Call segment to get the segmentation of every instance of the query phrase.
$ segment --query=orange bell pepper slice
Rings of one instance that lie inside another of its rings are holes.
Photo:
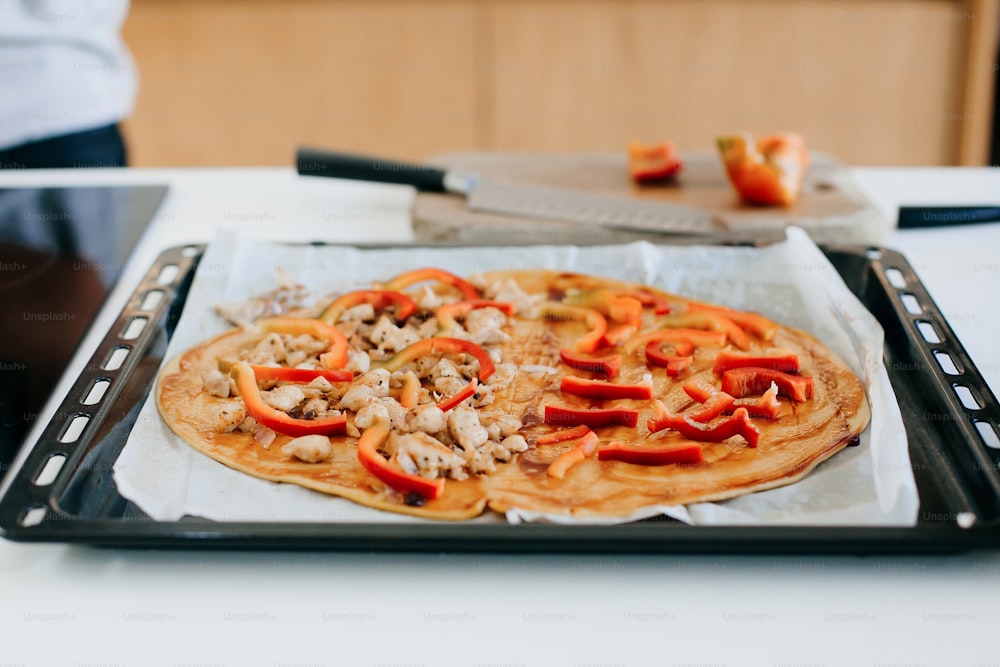
[[[382,285],[383,289],[397,291],[417,283],[427,281],[436,281],[452,287],[458,290],[466,300],[475,300],[480,298],[479,292],[472,284],[452,273],[439,268],[420,268],[397,275]]]
[[[571,467],[584,460],[589,456],[593,454],[597,447],[599,439],[596,433],[589,431],[578,442],[573,448],[565,452],[556,458],[548,467],[546,471],[547,475],[560,479],[564,479],[567,472]]]
[[[334,370],[342,368],[347,364],[349,348],[348,341],[342,332],[334,326],[318,319],[277,316],[258,320],[255,325],[262,331],[295,335],[307,334],[317,339],[326,341],[329,345],[327,352],[320,356],[320,362],[326,367]]]
[[[390,425],[384,420],[379,420],[363,432],[358,442],[357,456],[359,461],[366,470],[393,489],[405,493],[415,493],[429,500],[437,498],[444,489],[445,482],[444,478],[430,479],[407,473],[393,466],[378,450],[388,437],[390,432]]]
[[[395,371],[423,356],[439,354],[469,354],[477,359],[479,363],[478,379],[484,383],[495,371],[495,366],[486,351],[478,345],[467,340],[448,337],[432,337],[415,342],[386,360],[372,362],[372,367],[380,367],[391,371]]]
[[[416,305],[410,297],[398,291],[384,290],[357,290],[342,295],[329,304],[320,315],[319,319],[330,324],[335,324],[346,309],[365,303],[371,304],[375,309],[380,310],[394,306],[396,310],[395,315],[398,320],[404,320],[416,310]]]
[[[512,315],[514,311],[513,303],[481,299],[475,299],[456,302],[439,307],[436,311],[439,329],[444,330],[452,329],[457,326],[456,318],[467,315],[471,310],[490,307],[497,308],[506,315]]]
[[[603,338],[607,331],[607,320],[600,312],[592,308],[556,302],[548,302],[540,306],[540,315],[547,319],[560,319],[582,321],[586,323],[590,330],[587,334],[577,339],[574,345],[574,352],[592,353],[601,345]]]

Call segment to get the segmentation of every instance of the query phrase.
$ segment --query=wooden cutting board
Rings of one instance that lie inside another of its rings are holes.
[[[834,159],[824,154],[813,154],[800,199],[791,207],[753,207],[742,204],[729,183],[717,154],[693,153],[683,154],[684,167],[676,183],[638,186],[629,177],[625,154],[525,154],[469,153],[441,155],[428,162],[451,169],[478,173],[482,177],[501,181],[555,186],[576,190],[696,206],[712,212],[719,220],[718,240],[766,242],[783,238],[786,225],[802,226],[817,242],[878,243],[892,227],[851,181],[848,171]],[[461,196],[419,193],[414,204],[414,230],[419,240],[488,243],[535,242],[565,242],[577,235],[591,242],[611,242],[650,237],[642,232],[606,229],[565,222],[527,219],[505,215],[470,211]]]

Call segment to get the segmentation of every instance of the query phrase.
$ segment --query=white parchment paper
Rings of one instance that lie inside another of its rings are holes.
[[[700,503],[682,507],[651,507],[638,512],[628,520],[663,514],[697,525],[864,525],[909,526],[915,523],[919,504],[902,421],[882,360],[883,333],[879,324],[846,287],[828,260],[804,233],[792,227],[785,242],[762,248],[700,246],[688,247],[657,246],[643,242],[609,246],[540,246],[509,248],[432,248],[366,249],[268,244],[232,235],[219,237],[205,252],[167,353],[168,359],[230,326],[212,311],[216,304],[246,299],[274,289],[276,270],[285,270],[317,296],[361,287],[409,269],[436,264],[463,276],[478,271],[523,268],[560,268],[650,284],[679,294],[759,312],[782,323],[812,333],[842,357],[864,381],[872,407],[872,421],[859,446],[846,448],[799,483],[718,503]],[[426,520],[376,510],[292,485],[263,481],[232,470],[192,449],[164,425],[151,398],[145,404],[113,472],[119,492],[156,520],[175,520],[187,514],[226,521],[418,522]],[[515,510],[505,518],[509,521],[581,522],[576,519]],[[503,520],[488,514],[477,521]]]

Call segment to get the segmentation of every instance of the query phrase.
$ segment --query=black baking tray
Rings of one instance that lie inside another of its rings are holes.
[[[787,526],[777,527],[701,527],[658,518],[619,526],[580,526],[447,523],[389,524],[219,522],[192,517],[170,522],[154,521],[117,492],[111,470],[153,382],[205,247],[187,246],[167,249],[152,267],[34,445],[9,474],[0,503],[0,529],[6,538],[21,541],[49,541],[123,547],[150,547],[484,552],[661,553],[950,553],[1000,548],[1000,405],[906,259],[894,250],[829,244],[822,249],[853,291],[886,329],[885,363],[904,419],[920,502],[917,525],[908,528]],[[104,388],[103,396],[94,399],[97,385]]]

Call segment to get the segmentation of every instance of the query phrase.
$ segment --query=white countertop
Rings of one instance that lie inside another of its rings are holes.
[[[941,558],[689,557],[633,557],[251,553],[120,551],[53,545],[25,545],[0,539],[0,667],[38,665],[263,665],[478,666],[790,665],[997,665],[1000,657],[994,636],[1000,617],[1000,552]],[[218,228],[233,228],[262,239],[284,239],[294,224],[296,239],[336,242],[406,242],[412,238],[407,214],[413,193],[408,188],[298,178],[290,169],[38,171],[0,172],[0,187],[55,185],[166,183],[172,190],[146,235],[55,395],[62,395],[159,251],[171,245],[210,241]],[[895,233],[882,244],[906,255],[994,391],[1000,395],[1000,307],[1000,223]],[[884,169],[854,169],[857,182],[885,214],[894,217],[898,204],[996,204],[1000,196],[1000,169]]]

